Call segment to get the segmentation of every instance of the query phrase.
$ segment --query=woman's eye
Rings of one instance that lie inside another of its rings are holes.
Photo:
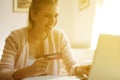
[[[58,16],[58,14],[54,15],[45,15],[46,18],[57,18]]]
[[[52,16],[48,15],[45,15],[45,17],[50,18]]]

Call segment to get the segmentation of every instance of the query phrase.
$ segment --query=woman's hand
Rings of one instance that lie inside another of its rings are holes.
[[[13,74],[12,76],[14,80],[18,80],[28,77],[33,76],[42,75],[46,74],[47,68],[48,65],[51,60],[47,58],[41,58],[39,59],[38,59],[30,66],[23,68],[22,68],[18,70],[14,73]]]
[[[76,75],[83,76],[84,77],[88,77],[90,71],[91,65],[83,65],[81,66],[76,66],[75,71]]]
[[[49,62],[56,59],[60,59],[61,57],[61,53],[55,53],[57,54],[52,54],[46,55],[42,58],[37,59],[30,67],[29,65],[29,71],[28,71],[30,75],[34,76],[35,75],[43,75],[47,73],[47,69]]]
[[[30,67],[29,65],[29,69],[28,74],[31,76],[42,75],[46,74],[48,65],[51,60],[47,58],[41,58],[37,59]]]
[[[18,70],[14,73],[13,74],[12,76],[14,80],[17,80],[32,76],[45,75],[47,72],[48,66],[50,61],[57,59],[59,59],[59,57],[57,56],[51,57],[47,56],[47,58],[45,55],[45,57],[37,59],[33,64],[27,67],[23,68],[22,68]]]

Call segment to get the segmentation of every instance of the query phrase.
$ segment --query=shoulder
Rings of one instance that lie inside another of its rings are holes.
[[[67,40],[68,42],[68,38],[64,30],[63,30],[59,28],[54,28],[52,31],[52,35],[55,35],[53,36],[61,40]]]
[[[23,28],[16,29],[11,31],[11,34],[10,32],[9,36],[19,39],[20,38],[27,37],[28,29],[27,27],[23,27]]]
[[[52,31],[53,34],[61,35],[65,35],[65,34],[64,30],[63,30],[59,28],[54,28]]]
[[[28,30],[25,26],[24,28],[16,29],[11,31],[7,38],[9,40],[11,40],[15,42],[18,41],[26,41],[27,37],[27,32]]]
[[[27,27],[23,27],[23,28],[13,30],[12,32],[11,30],[11,34],[18,35],[27,34],[28,28]]]

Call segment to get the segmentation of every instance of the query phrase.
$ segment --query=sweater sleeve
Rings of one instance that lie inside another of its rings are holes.
[[[13,68],[15,67],[14,66],[16,59],[17,49],[15,36],[13,32],[11,32],[11,34],[7,37],[5,41],[5,45],[3,51],[2,58],[0,62],[0,80],[14,80],[12,78],[12,74],[17,70]]]
[[[71,46],[69,41],[66,35],[65,34],[64,32],[63,35],[61,37],[61,46],[62,44],[61,48],[62,54],[63,59],[62,57],[63,63],[64,64],[67,71],[69,75],[73,75],[74,74],[74,70],[76,63],[76,62],[72,54]]]

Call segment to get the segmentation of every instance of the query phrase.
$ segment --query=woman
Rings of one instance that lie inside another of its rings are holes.
[[[8,36],[6,40],[5,45],[3,52],[2,58],[0,64],[0,80],[17,80],[22,79],[26,77],[42,75],[58,75],[60,71],[60,62],[59,58],[61,58],[62,59],[66,69],[67,70],[69,75],[79,75],[86,74],[88,75],[89,70],[89,66],[77,66],[75,61],[73,59],[71,54],[71,50],[69,42],[67,38],[62,30],[56,29],[54,28],[57,22],[58,14],[58,0],[32,0],[32,2],[29,9],[29,25],[21,29],[16,30],[12,31],[10,35]],[[61,56],[60,56],[53,58],[45,57],[45,55],[52,54],[52,53],[57,54],[61,53]]]

